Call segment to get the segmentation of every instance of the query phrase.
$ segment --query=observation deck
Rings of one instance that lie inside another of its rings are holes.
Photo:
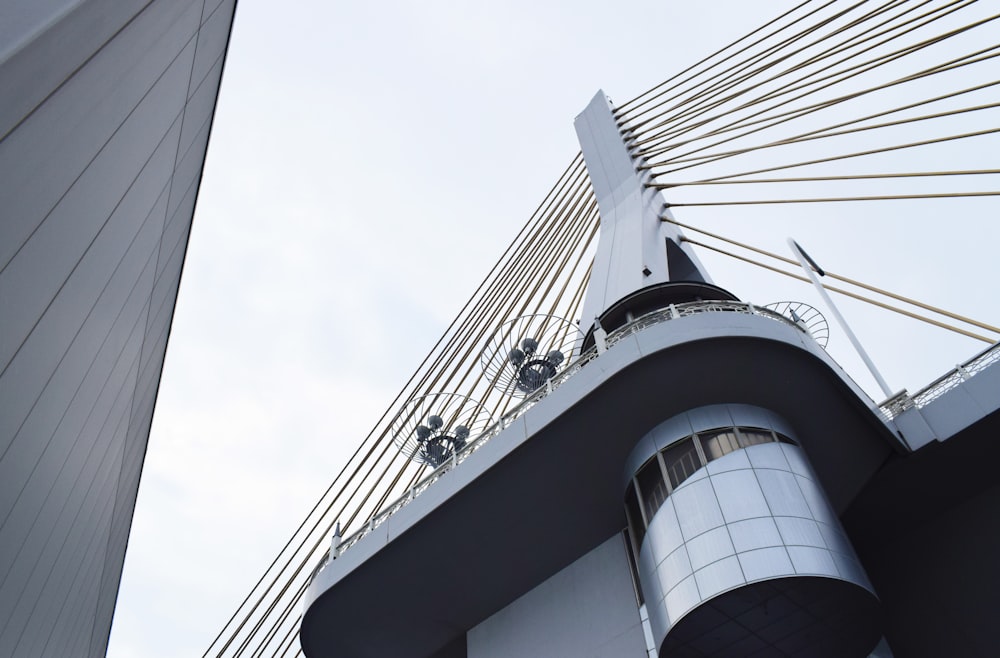
[[[795,428],[837,515],[843,513],[890,455],[907,451],[883,413],[804,330],[782,315],[738,301],[681,303],[640,317],[607,336],[605,351],[588,350],[558,376],[353,535],[345,538],[334,557],[323,560],[307,588],[300,637],[307,656],[443,656],[464,641],[465,632],[625,527],[621,493],[621,471],[637,440],[664,419],[692,408],[736,401],[777,410]]]

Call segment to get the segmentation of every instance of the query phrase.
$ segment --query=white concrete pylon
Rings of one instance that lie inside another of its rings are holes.
[[[613,107],[603,91],[599,91],[586,108],[575,120],[575,127],[599,208],[601,220],[600,236],[581,318],[581,329],[588,330],[596,318],[617,301],[636,291],[651,285],[676,280],[712,282],[690,246],[680,240],[681,233],[674,225],[660,220],[664,215],[671,218],[662,194],[656,189],[646,187],[650,174],[637,168],[638,163],[629,152],[613,113]]]

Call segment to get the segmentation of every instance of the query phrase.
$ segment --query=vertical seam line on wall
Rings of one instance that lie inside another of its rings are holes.
[[[785,554],[788,559],[793,571],[795,571],[794,561],[792,562],[788,547],[783,536],[781,534],[780,530],[777,526],[777,517],[771,507],[758,476],[757,468],[751,465],[755,480],[762,493],[763,497],[776,531],[782,544],[782,548]],[[781,471],[781,469],[761,469],[764,470],[776,470],[780,472],[789,472],[794,478],[794,474],[790,471]],[[784,457],[784,449],[782,446],[780,449]],[[789,460],[785,457],[786,462]],[[791,469],[790,463],[788,468]],[[782,445],[779,443],[779,447]]]
[[[812,509],[808,498],[805,494],[799,481],[799,477],[804,477],[793,471],[792,474],[798,489],[810,511],[811,516],[810,520],[817,524],[817,529],[820,533],[821,538],[824,544],[824,549],[829,553],[835,569],[841,578],[848,579],[849,577],[844,575],[839,564],[833,559],[832,552],[826,544],[826,538],[822,536],[822,532],[818,527],[819,520],[816,518],[818,515],[817,511]],[[806,477],[815,487],[819,486],[816,481]],[[821,489],[820,491],[825,494]]]
[[[726,520],[724,511],[722,509],[720,499],[712,478],[712,474],[708,471],[707,476],[715,498],[717,505],[719,505],[720,514],[723,519],[723,526],[733,548],[733,557],[737,559],[737,564],[740,570],[745,585],[747,583],[747,579],[738,555],[729,527],[729,522]],[[741,448],[739,449],[745,451],[746,448]],[[747,457],[747,461],[749,464],[749,457]],[[744,451],[744,457],[746,455]]]

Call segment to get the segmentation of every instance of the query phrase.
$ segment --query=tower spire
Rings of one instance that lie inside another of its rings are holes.
[[[598,203],[601,221],[600,236],[581,318],[581,329],[590,330],[597,319],[609,331],[619,316],[633,315],[666,303],[708,299],[733,299],[732,295],[712,285],[711,279],[690,246],[683,242],[680,229],[660,218],[672,218],[660,191],[646,186],[650,173],[637,167],[641,163],[629,152],[609,99],[599,90],[574,123],[592,186]]]

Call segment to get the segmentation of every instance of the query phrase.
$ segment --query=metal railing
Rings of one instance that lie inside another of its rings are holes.
[[[610,346],[650,326],[672,319],[696,315],[707,312],[726,312],[756,315],[778,321],[796,328],[808,334],[806,329],[789,318],[769,309],[748,303],[727,301],[703,301],[675,304],[643,315],[608,335],[606,344]]]
[[[911,395],[904,391],[881,404],[880,409],[890,421],[905,411],[912,408],[921,408],[942,396],[959,385],[1000,360],[1000,343],[997,343],[963,363],[915,393]]]
[[[591,347],[506,414],[444,463],[422,479],[357,530],[341,540],[335,550],[338,556],[381,525],[393,514],[405,506],[443,476],[457,466],[541,400],[569,379],[599,355],[597,347]],[[774,311],[748,303],[724,301],[704,301],[678,304],[645,314],[609,334],[606,339],[607,348],[647,328],[671,320],[711,312],[724,312],[754,315],[784,323],[804,333],[808,333],[804,328],[792,320]],[[329,549],[309,576],[309,582],[330,562],[331,554]]]

